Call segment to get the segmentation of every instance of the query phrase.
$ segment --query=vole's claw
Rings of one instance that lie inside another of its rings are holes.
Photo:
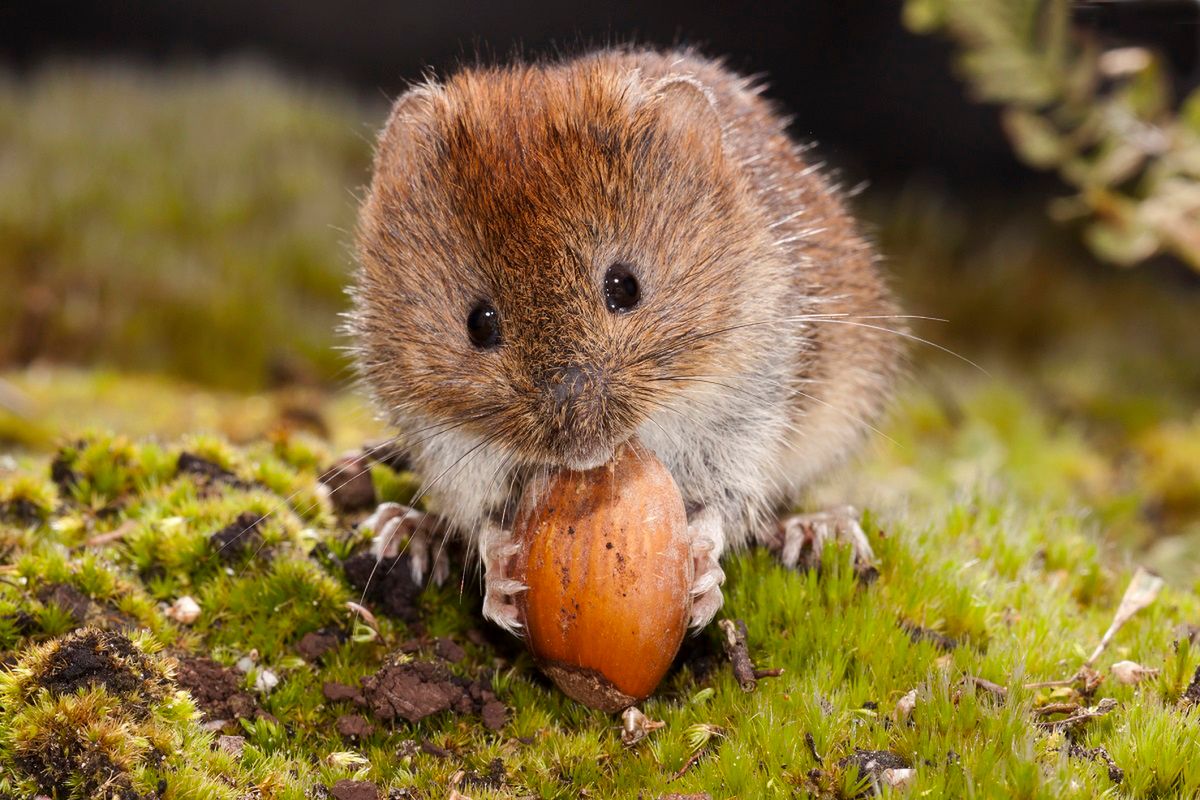
[[[859,522],[859,511],[852,506],[845,505],[822,512],[791,515],[780,519],[774,540],[771,545],[782,564],[790,568],[811,569],[819,566],[825,545],[831,541],[840,541],[851,546],[855,571],[864,576],[871,576],[875,571],[873,550]]]
[[[723,595],[720,588],[720,584],[724,579],[724,574],[718,565],[716,569],[716,576],[709,574],[705,576],[692,587],[693,595],[689,627],[696,632],[706,626],[712,619],[723,604]]]
[[[446,531],[442,521],[437,517],[398,503],[386,502],[379,505],[374,512],[360,524],[373,530],[375,534],[371,549],[376,558],[391,560],[407,551],[410,559],[409,564],[413,581],[418,584],[422,583],[427,573],[434,585],[441,585],[448,577],[449,565],[443,545]]]
[[[689,628],[699,630],[709,623],[723,604],[723,595],[720,588],[726,577],[719,560],[723,549],[723,530],[719,517],[713,512],[699,512],[689,523],[689,533],[694,565],[693,583],[691,588],[692,604]]]
[[[528,589],[526,585],[508,576],[512,558],[520,551],[520,545],[513,540],[511,531],[496,525],[485,525],[480,544],[484,567],[485,593],[482,614],[510,633],[519,636],[523,627],[515,600],[516,595]]]

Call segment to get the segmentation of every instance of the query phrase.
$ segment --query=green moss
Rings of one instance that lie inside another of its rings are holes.
[[[1195,712],[1178,704],[1200,660],[1181,625],[1200,617],[1200,599],[1177,583],[1123,629],[1096,667],[1128,658],[1162,673],[1134,688],[1106,680],[1091,699],[1072,687],[1026,690],[1025,683],[1066,678],[1081,664],[1107,627],[1129,577],[1125,560],[1098,535],[1113,516],[1085,512],[1097,486],[1109,486],[1115,466],[1086,431],[1054,423],[1024,392],[992,382],[967,382],[955,393],[960,419],[950,425],[929,394],[909,393],[888,433],[895,441],[836,487],[836,496],[869,505],[863,521],[880,559],[880,576],[868,586],[856,580],[846,552],[831,552],[821,572],[797,573],[781,568],[765,551],[730,558],[724,613],[746,620],[756,661],[786,671],[745,694],[721,661],[684,660],[642,710],[667,724],[633,749],[621,745],[613,719],[570,702],[540,678],[517,641],[471,643],[466,632],[482,627],[474,576],[458,576],[418,597],[420,628],[378,612],[380,637],[356,625],[345,603],[362,597],[345,583],[338,563],[366,543],[321,497],[315,476],[335,451],[296,433],[239,448],[211,435],[158,444],[100,435],[68,445],[58,458],[78,479],[61,501],[51,501],[48,460],[31,461],[0,483],[7,495],[37,495],[46,515],[24,524],[0,523],[11,566],[0,586],[0,647],[21,656],[4,680],[14,687],[48,649],[77,635],[77,593],[88,602],[88,625],[141,627],[147,652],[164,645],[231,665],[250,657],[255,665],[241,680],[269,716],[240,722],[246,744],[240,759],[216,749],[189,714],[156,715],[153,736],[119,714],[124,707],[102,686],[66,698],[27,694],[3,707],[21,743],[95,741],[131,790],[147,795],[165,776],[171,797],[234,797],[239,786],[257,786],[264,797],[299,798],[345,777],[440,798],[458,773],[484,775],[499,758],[506,777],[501,787],[462,786],[470,797],[622,797],[705,790],[717,797],[853,796],[870,782],[851,758],[857,750],[889,750],[916,765],[912,795],[1005,797],[1182,796],[1196,790]],[[492,686],[511,711],[504,730],[489,733],[475,718],[439,714],[412,725],[380,726],[362,740],[344,739],[334,725],[338,716],[362,710],[323,699],[324,682],[354,683],[377,670],[393,646],[419,634],[454,638],[468,654],[453,670],[468,678],[495,669]],[[1082,729],[1081,747],[1104,747],[1126,776],[1115,786],[1105,764],[1072,751],[1064,735],[1039,728],[1032,709],[1052,700],[1094,703],[1106,696],[1119,702],[1118,710]],[[1149,456],[1120,477],[1138,507],[1163,493]],[[338,630],[347,638],[318,662],[298,659],[296,646],[306,632]],[[372,476],[381,497],[404,500],[418,487],[414,476],[375,466]],[[0,774],[11,794],[34,786],[10,739],[0,754]],[[202,613],[191,627],[168,622],[162,611],[184,593],[197,599]],[[181,452],[199,456],[230,472],[225,479],[176,470]],[[220,551],[212,536],[255,519],[245,549]],[[155,740],[192,755],[150,764]],[[714,632],[689,643],[691,654],[720,653]],[[896,702],[915,689],[917,702],[909,718],[897,718]],[[1007,687],[1002,699],[968,682],[968,675]],[[271,691],[255,684],[266,669],[280,680]],[[1136,434],[1147,454],[1155,452],[1149,428]],[[1187,447],[1165,432],[1157,447]],[[82,778],[59,796],[94,788]]]

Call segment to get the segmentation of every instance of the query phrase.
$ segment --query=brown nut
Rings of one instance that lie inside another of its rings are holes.
[[[523,546],[513,565],[514,576],[530,588],[517,597],[531,651],[540,667],[565,694],[586,705],[614,713],[650,695],[666,673],[685,635],[690,614],[693,565],[682,497],[669,472],[649,449],[634,440],[619,447],[611,462],[584,472],[561,470],[526,488],[513,532]]]

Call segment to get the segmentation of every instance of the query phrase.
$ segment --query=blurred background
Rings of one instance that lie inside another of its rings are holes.
[[[427,71],[445,75],[460,63],[569,53],[610,42],[696,45],[742,72],[766,75],[770,90],[853,199],[909,312],[936,318],[915,331],[938,346],[913,345],[911,378],[884,444],[877,444],[860,475],[897,495],[917,495],[934,474],[975,491],[1000,478],[1035,501],[1069,499],[1109,539],[1187,581],[1200,575],[1194,548],[1200,548],[1200,187],[1200,103],[1190,102],[1200,78],[1200,5],[1193,1],[867,0],[863,2],[657,3],[470,2],[412,3],[191,0],[76,3],[60,1],[0,6],[0,451],[11,459],[35,458],[89,426],[167,437],[204,428],[240,441],[297,429],[341,447],[355,446],[383,430],[356,392],[337,326],[352,265],[350,245],[358,194],[367,179],[372,140],[391,99]]]

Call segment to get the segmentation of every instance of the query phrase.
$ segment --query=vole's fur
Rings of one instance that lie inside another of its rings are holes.
[[[353,330],[362,372],[381,408],[399,429],[444,518],[481,550],[490,575],[485,612],[505,625],[515,623],[505,597],[521,587],[499,576],[511,550],[505,535],[526,477],[550,466],[590,467],[606,460],[617,443],[636,433],[673,473],[686,501],[698,560],[696,624],[704,622],[720,607],[720,552],[776,532],[773,511],[854,450],[883,408],[896,372],[899,338],[882,329],[896,309],[877,271],[876,258],[835,191],[785,131],[785,123],[755,83],[689,51],[616,49],[559,62],[464,70],[445,81],[420,84],[398,99],[377,145],[372,184],[361,209]],[[601,284],[614,262],[630,265],[641,286],[641,301],[631,312],[614,315],[606,308]],[[501,345],[482,351],[468,339],[465,319],[480,300],[493,302],[501,323]],[[563,367],[580,367],[585,375],[567,407],[554,400]]]

